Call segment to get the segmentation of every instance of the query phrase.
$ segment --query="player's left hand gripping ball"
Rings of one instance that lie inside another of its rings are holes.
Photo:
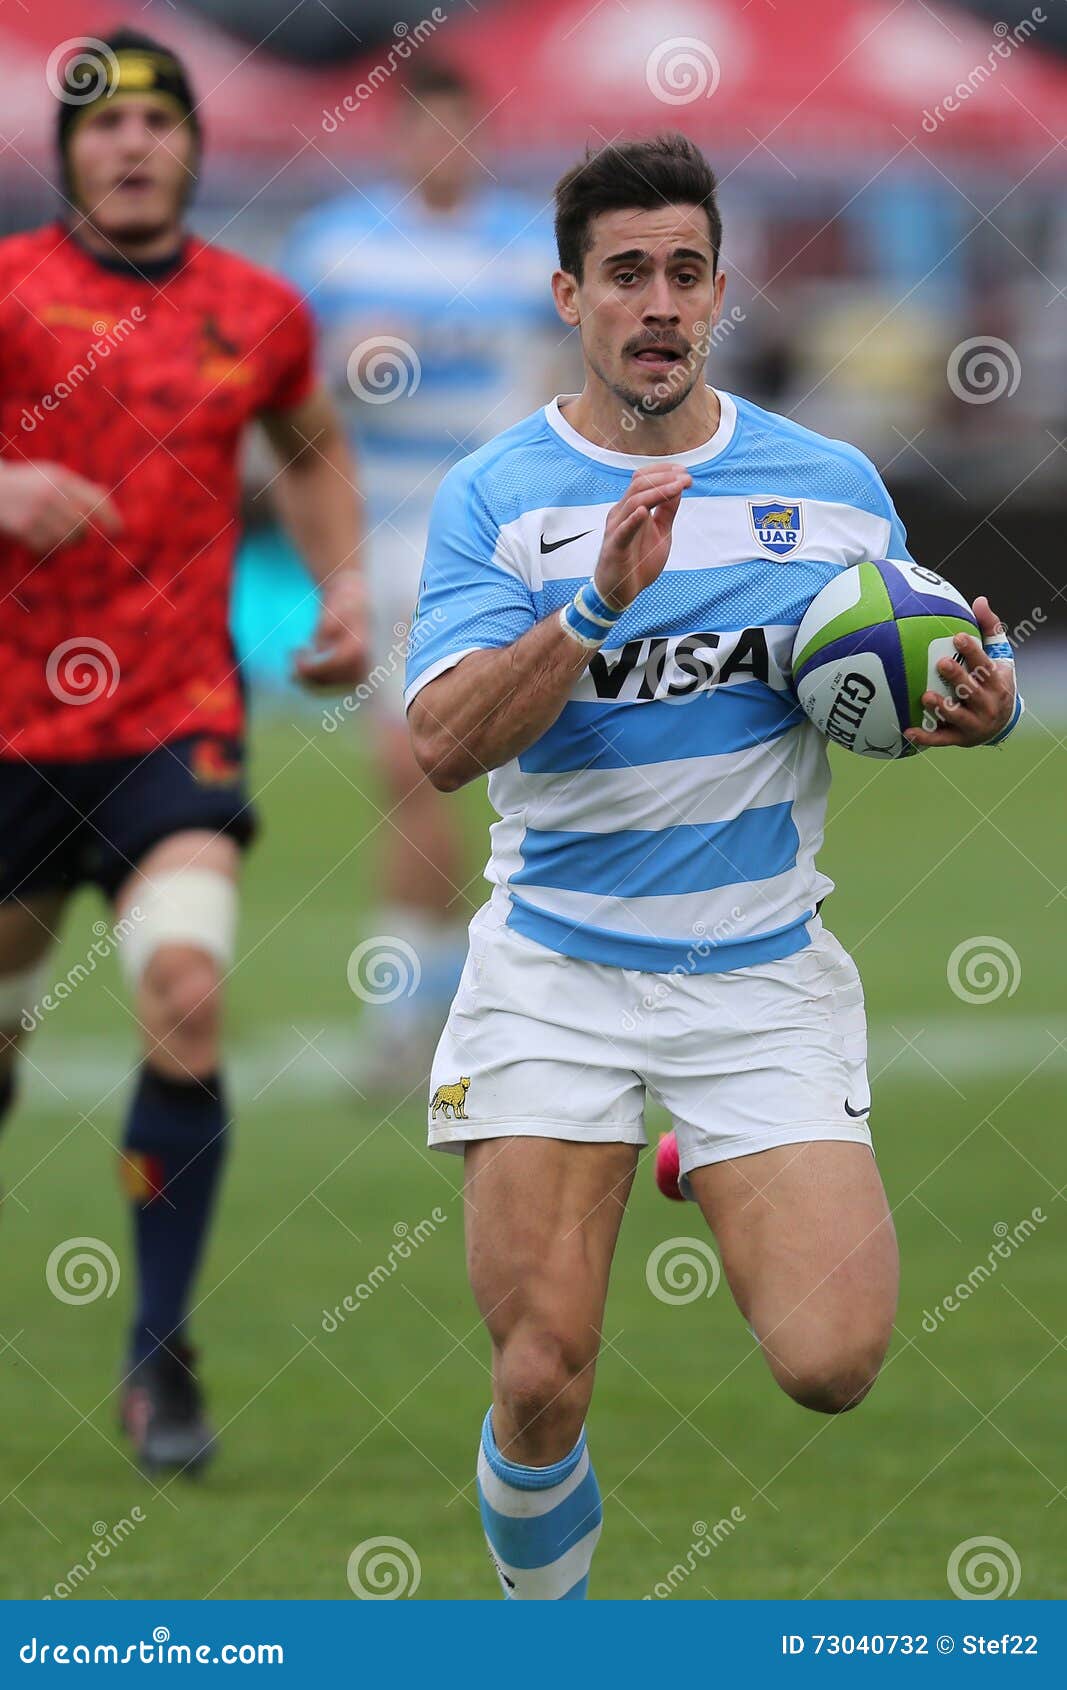
[[[368,670],[368,645],[365,589],[362,579],[352,572],[341,572],[322,587],[320,615],[311,648],[298,653],[294,661],[294,677],[309,688],[327,690],[350,686],[364,679]]]
[[[940,724],[936,729],[916,728],[907,729],[904,736],[918,748],[941,746],[974,746],[992,742],[1009,726],[1016,708],[1016,688],[1014,663],[1003,625],[983,595],[974,602],[973,609],[983,637],[981,642],[972,636],[957,633],[953,642],[959,658],[942,658],[937,665],[938,673],[953,686],[955,696],[946,698],[933,691],[923,694],[923,706],[939,718]]]

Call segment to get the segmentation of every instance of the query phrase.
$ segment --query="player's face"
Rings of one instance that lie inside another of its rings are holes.
[[[75,202],[100,232],[118,244],[157,237],[178,224],[192,181],[194,138],[172,103],[153,95],[126,95],[101,102],[83,115],[70,140],[69,167]]]
[[[640,406],[646,416],[666,415],[677,408],[703,377],[710,331],[720,315],[725,279],[721,271],[716,277],[707,214],[700,206],[674,205],[648,210],[616,210],[594,219],[592,248],[587,252],[581,283],[559,271],[554,279],[555,296],[563,319],[579,327],[586,366],[629,408]]]
[[[408,180],[430,203],[453,204],[465,195],[477,166],[472,158],[473,146],[468,139],[477,122],[472,102],[458,93],[405,101],[400,136],[401,152]]]

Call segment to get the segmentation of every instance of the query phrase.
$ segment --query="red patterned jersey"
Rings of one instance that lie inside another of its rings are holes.
[[[242,258],[190,237],[172,266],[149,276],[96,260],[59,225],[0,241],[0,455],[6,463],[44,461],[63,465],[105,488],[121,519],[121,531],[108,538],[97,528],[42,559],[0,533],[0,757],[51,761],[123,756],[193,732],[236,735],[242,727],[242,697],[229,630],[231,572],[238,531],[240,449],[245,426],[260,412],[297,406],[312,389],[312,333],[305,307],[290,286]]]

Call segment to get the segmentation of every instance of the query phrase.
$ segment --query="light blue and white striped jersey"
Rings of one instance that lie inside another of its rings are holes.
[[[413,190],[399,183],[379,182],[327,202],[297,221],[289,237],[282,267],[304,294],[319,324],[326,375],[344,399],[351,391],[345,368],[357,345],[379,347],[365,375],[362,399],[357,390],[346,406],[372,522],[417,532],[420,552],[434,494],[447,468],[520,418],[545,395],[545,346],[564,337],[547,282],[555,261],[551,224],[541,207],[518,192],[488,183],[448,213],[433,211]]]
[[[514,929],[557,952],[630,969],[703,972],[735,968],[788,956],[809,944],[808,922],[833,884],[816,870],[830,777],[825,742],[801,711],[791,686],[790,658],[796,628],[813,596],[837,571],[868,558],[908,558],[902,526],[876,470],[859,451],[721,392],[721,423],[710,442],[670,459],[687,467],[694,481],[681,500],[666,568],[623,615],[549,730],[512,761],[490,773],[489,794],[497,815],[486,874]],[[608,510],[622,495],[635,468],[659,461],[601,449],[573,430],[555,400],[451,469],[435,499],[408,662],[407,703],[432,679],[477,649],[503,647],[567,602],[594,571]]]

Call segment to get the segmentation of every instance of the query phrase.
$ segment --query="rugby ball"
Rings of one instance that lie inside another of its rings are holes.
[[[865,561],[842,571],[817,593],[799,625],[793,648],[793,683],[801,706],[820,732],[844,749],[875,759],[892,760],[913,754],[916,748],[902,736],[908,727],[936,728],[938,723],[920,702],[927,690],[951,697],[953,691],[937,672],[937,662],[946,656],[960,661],[952,640],[960,632],[982,637],[971,608],[960,593],[934,571],[908,561]]]

